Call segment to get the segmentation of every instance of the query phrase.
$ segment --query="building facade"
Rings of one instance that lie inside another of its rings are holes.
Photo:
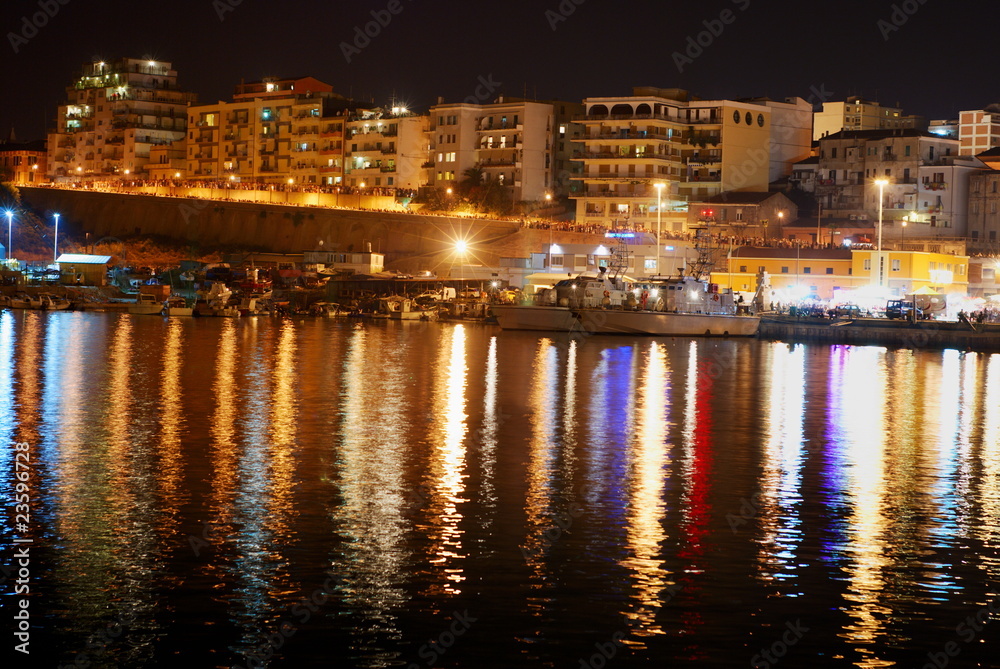
[[[915,115],[904,115],[900,108],[882,106],[877,102],[863,99],[859,97],[850,97],[845,101],[823,103],[822,109],[814,113],[813,139],[817,140],[842,131],[854,131],[900,129],[926,130],[928,126],[926,119]]]
[[[810,155],[809,129],[811,120],[806,102],[796,98],[785,103],[723,100],[709,101],[692,99],[685,90],[636,88],[631,96],[612,98],[589,98],[584,101],[585,114],[577,119],[584,128],[580,138],[573,140],[579,147],[576,159],[583,164],[582,173],[574,178],[582,182],[582,190],[573,196],[577,201],[577,221],[608,226],[628,220],[632,224],[659,225],[668,230],[683,230],[687,221],[689,201],[702,201],[727,191],[766,192],[773,175],[789,175],[793,163]]]
[[[330,86],[311,77],[289,79],[266,79],[259,82],[242,83],[236,87],[232,102],[193,106],[188,109],[188,132],[184,144],[186,167],[183,176],[190,179],[209,181],[225,180],[236,183],[245,181],[275,184],[340,184],[343,180],[345,160],[345,132],[347,115],[352,105],[343,97],[333,93]]]
[[[379,108],[357,110],[348,120],[345,128],[347,149],[344,181],[347,185],[354,188],[395,188],[418,189],[427,179],[425,164],[429,155],[429,116],[416,114],[403,107],[392,107],[387,109]]]
[[[16,185],[28,185],[42,182],[46,179],[47,169],[47,153],[45,139],[32,142],[6,142],[0,143],[0,181],[8,181]]]
[[[48,134],[48,175],[55,180],[102,180],[133,175],[145,177],[152,147],[184,139],[187,122],[187,106],[196,100],[196,94],[179,89],[176,73],[169,62],[124,58],[110,62],[85,63],[79,76],[66,90],[66,103],[58,108],[55,129]]]
[[[990,105],[981,110],[964,111],[960,112],[958,131],[959,135],[961,155],[973,156],[1000,146],[1000,105]]]
[[[880,189],[875,180],[885,179],[883,207],[884,227],[895,231],[891,234],[902,235],[902,221],[908,222],[905,234],[913,236],[964,236],[967,224],[967,192],[969,175],[982,168],[978,162],[958,156],[958,140],[936,136],[917,130],[890,131],[844,131],[821,138],[815,196],[824,210],[824,217],[838,219],[851,224],[865,223],[873,226],[878,219]]]

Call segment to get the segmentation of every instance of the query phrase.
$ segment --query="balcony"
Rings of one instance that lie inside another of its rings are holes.
[[[343,136],[343,132],[339,130],[335,131],[325,131],[320,133],[320,137],[325,138],[338,138]]]
[[[595,135],[585,135],[578,138],[574,138],[573,141],[595,141],[602,140],[606,141],[623,140],[669,141],[671,139],[665,135],[656,134],[652,134],[645,132],[628,132],[626,133],[602,133]]]
[[[396,171],[396,167],[394,166],[383,166],[379,168],[382,173],[395,173]]]
[[[380,150],[383,155],[395,155],[397,151],[395,147],[386,147]]]
[[[627,114],[625,115],[606,115],[602,116],[594,115],[575,115],[572,119],[573,122],[600,122],[626,120],[655,120],[669,122],[681,125],[686,125],[691,123],[685,119],[682,119],[661,114]]]
[[[937,191],[938,190],[946,190],[947,186],[947,182],[924,182],[923,187],[927,190]]]
[[[669,160],[677,158],[666,154],[643,153],[639,154],[632,153],[625,155],[617,153],[605,152],[585,152],[574,155],[571,159],[574,160]]]

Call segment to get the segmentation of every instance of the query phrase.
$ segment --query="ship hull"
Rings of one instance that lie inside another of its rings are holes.
[[[708,336],[751,337],[756,335],[760,322],[758,317],[717,314],[695,314],[593,309],[573,309],[561,307],[497,305],[492,308],[500,327],[506,330],[521,330],[575,332],[590,332],[596,334],[616,334],[646,336]]]

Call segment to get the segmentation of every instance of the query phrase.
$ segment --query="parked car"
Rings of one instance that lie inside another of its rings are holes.
[[[885,313],[886,318],[891,319],[909,319],[911,311],[915,310],[917,319],[923,319],[923,312],[918,308],[915,309],[913,303],[905,300],[891,300],[887,302]]]
[[[835,317],[858,318],[862,317],[863,313],[859,306],[852,304],[837,305],[832,311]]]

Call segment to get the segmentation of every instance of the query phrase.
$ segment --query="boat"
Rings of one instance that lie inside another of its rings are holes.
[[[128,313],[135,315],[160,315],[163,308],[162,304],[158,301],[154,295],[143,293],[137,295],[136,302],[128,304]]]
[[[187,301],[182,296],[174,295],[167,299],[163,304],[162,314],[169,317],[174,316],[182,317],[183,316],[193,316],[193,308],[188,306]]]
[[[42,301],[38,296],[32,296],[22,293],[13,296],[8,299],[9,307],[13,309],[41,309]]]
[[[731,289],[721,289],[700,277],[706,275],[711,263],[710,249],[704,244],[695,245],[700,255],[690,265],[691,275],[627,280],[624,274],[628,264],[628,251],[622,239],[612,255],[611,262],[596,276],[580,276],[559,281],[554,287],[540,291],[533,304],[508,305],[494,304],[491,309],[501,329],[665,336],[709,336],[748,337],[756,335],[760,322],[759,317],[744,312],[735,301]]]
[[[62,297],[49,293],[39,293],[37,296],[41,302],[40,309],[47,310],[63,310],[68,309],[71,305],[70,301]]]

